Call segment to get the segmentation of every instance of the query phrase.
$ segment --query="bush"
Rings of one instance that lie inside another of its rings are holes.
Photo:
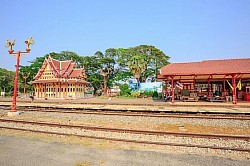
[[[158,99],[158,93],[159,92],[155,91],[153,92],[153,96],[151,96],[155,99]]]
[[[129,96],[131,92],[131,89],[130,89],[128,84],[124,83],[126,84],[123,84],[119,86],[120,90],[120,95],[123,96]]]
[[[159,93],[158,96],[159,100],[160,99],[164,98],[162,97],[162,93]]]
[[[144,91],[144,95],[147,96],[148,96],[152,97],[153,95],[153,91]]]
[[[90,90],[85,92],[87,94],[93,94],[94,92],[94,90]]]
[[[140,91],[133,91],[135,92],[131,92],[131,96],[134,97],[138,98],[138,96],[139,98],[141,94]]]

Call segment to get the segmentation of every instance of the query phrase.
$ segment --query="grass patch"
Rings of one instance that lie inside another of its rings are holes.
[[[78,162],[73,165],[74,166],[90,166],[90,162],[84,161],[80,161],[82,162]]]
[[[124,99],[137,99],[135,97],[129,96],[117,96],[117,98]]]

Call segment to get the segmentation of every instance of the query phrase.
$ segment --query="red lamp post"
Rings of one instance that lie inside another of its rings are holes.
[[[20,51],[20,50],[16,52],[13,52],[15,51],[11,48],[15,45],[15,40],[12,42],[8,40],[7,39],[6,46],[7,47],[9,47],[9,49],[8,51],[10,55],[14,55],[16,58],[16,73],[14,81],[14,89],[12,105],[10,112],[9,111],[8,115],[11,116],[20,114],[16,111],[16,99],[17,93],[18,81],[19,69],[20,59],[22,55],[29,53],[31,49],[30,50],[30,45],[34,44],[34,40],[32,36],[31,38],[25,41],[26,45],[27,45],[26,50],[25,52]]]

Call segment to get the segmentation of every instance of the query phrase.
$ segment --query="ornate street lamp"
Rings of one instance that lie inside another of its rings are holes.
[[[111,70],[111,68],[107,67],[103,67],[105,68],[101,68],[101,73],[104,77],[104,96],[107,96],[107,77]]]
[[[16,73],[14,81],[14,89],[12,105],[10,112],[8,112],[8,116],[20,115],[18,114],[20,113],[16,111],[16,101],[17,91],[18,81],[19,67],[20,59],[22,55],[29,53],[31,49],[30,50],[30,45],[32,45],[34,44],[34,40],[32,36],[30,39],[29,37],[29,39],[25,41],[26,46],[27,44],[26,50],[25,52],[21,52],[20,50],[16,52],[14,52],[13,47],[15,44],[16,39],[12,42],[8,40],[7,39],[6,44],[5,46],[10,49],[8,50],[9,54],[15,56],[16,58]]]

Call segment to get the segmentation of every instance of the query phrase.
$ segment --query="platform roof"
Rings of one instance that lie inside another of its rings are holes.
[[[197,62],[176,63],[172,63],[168,65],[161,68],[160,71],[160,75],[158,75],[158,79],[166,80],[170,80],[172,76],[175,80],[189,81],[192,80],[209,80],[207,79],[213,80],[230,79],[234,76],[235,78],[242,79],[250,79],[250,58],[243,58],[241,59],[234,59],[212,60],[208,60]]]

